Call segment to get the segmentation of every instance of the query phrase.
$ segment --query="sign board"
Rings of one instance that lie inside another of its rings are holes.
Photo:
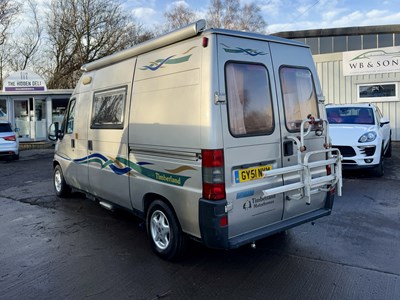
[[[40,91],[46,91],[47,89],[45,82],[39,75],[33,72],[25,70],[21,70],[13,73],[8,77],[4,79],[3,84],[3,92],[19,92]]]
[[[400,72],[400,47],[385,47],[387,48],[370,49],[355,51],[343,52],[343,75],[345,76],[374,74],[381,73]]]

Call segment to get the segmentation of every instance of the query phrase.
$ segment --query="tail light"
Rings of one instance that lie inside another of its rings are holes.
[[[226,198],[225,186],[224,175],[224,153],[222,149],[217,149],[215,150],[202,150],[202,180],[203,184],[202,186],[203,198],[209,200],[220,200]]]
[[[331,169],[331,165],[326,165],[326,167],[327,175],[331,175],[332,171]]]
[[[16,136],[14,135],[9,136],[3,137],[4,140],[9,141],[16,141]]]

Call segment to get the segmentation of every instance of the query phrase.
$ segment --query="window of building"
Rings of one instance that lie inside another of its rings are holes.
[[[123,129],[123,120],[126,95],[127,90],[126,87],[119,88],[95,93],[94,97],[92,113],[92,117],[91,128],[98,128]]]
[[[370,35],[363,35],[363,49],[366,49],[377,48],[377,36],[376,34],[372,34]]]
[[[306,38],[306,44],[310,46],[310,51],[311,49],[312,54],[319,54],[319,48],[318,41],[319,43],[319,38]]]
[[[342,52],[347,51],[347,36],[337,36],[333,37],[333,52]]]
[[[294,40],[304,43],[306,43],[306,39],[304,38],[298,38],[294,39]]]
[[[331,37],[321,37],[320,40],[320,54],[328,53],[332,53],[333,51],[333,38]]]
[[[398,94],[397,83],[375,83],[373,84],[363,84],[357,85],[358,93],[358,102],[371,102],[394,101],[398,101]]]
[[[395,46],[400,46],[400,33],[396,33],[395,36]]]
[[[65,99],[52,99],[52,121],[53,123],[57,122],[60,124],[62,123],[68,104],[69,99]]]
[[[319,118],[317,107],[317,99],[315,91],[314,83],[311,72],[307,69],[290,67],[284,67],[280,69],[280,77],[284,106],[286,125],[287,129],[292,132],[300,130],[301,122],[309,116],[310,114],[316,118]]]
[[[227,64],[225,69],[226,75],[226,89],[229,119],[229,126],[232,136],[260,135],[269,134],[274,131],[274,121],[272,107],[272,101],[270,87],[270,82],[267,70],[264,65],[243,63],[232,63]]]
[[[361,36],[348,36],[348,51],[359,50],[361,50]]]
[[[378,34],[378,47],[382,48],[383,47],[392,47],[393,45],[393,34],[389,33],[391,34]]]
[[[7,108],[7,100],[5,99],[0,99],[0,120],[8,121]]]

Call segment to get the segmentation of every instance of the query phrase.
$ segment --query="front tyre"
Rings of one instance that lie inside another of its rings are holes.
[[[374,175],[378,177],[382,177],[384,174],[384,159],[383,154],[380,159],[379,164],[375,167],[374,167],[373,171]],[[383,152],[383,149],[382,150]]]
[[[165,203],[159,200],[155,200],[151,204],[148,210],[146,219],[147,229],[153,251],[160,257],[168,261],[174,260],[181,256],[185,247],[185,237],[177,219],[171,208]]]
[[[71,188],[66,184],[61,167],[58,165],[56,165],[54,169],[53,176],[53,181],[56,194],[59,197],[65,197],[69,195],[71,191]]]

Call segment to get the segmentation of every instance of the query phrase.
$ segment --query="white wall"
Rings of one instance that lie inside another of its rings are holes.
[[[357,84],[372,83],[398,82],[399,92],[400,94],[400,72],[392,73],[385,73],[369,75],[343,76],[342,57],[342,53],[332,53],[330,54],[322,54],[313,56],[321,84],[322,90],[325,97],[325,103],[342,104],[357,103]],[[392,130],[392,141],[400,141],[400,97],[399,101],[381,102],[374,102],[380,109],[384,115],[390,119]]]

